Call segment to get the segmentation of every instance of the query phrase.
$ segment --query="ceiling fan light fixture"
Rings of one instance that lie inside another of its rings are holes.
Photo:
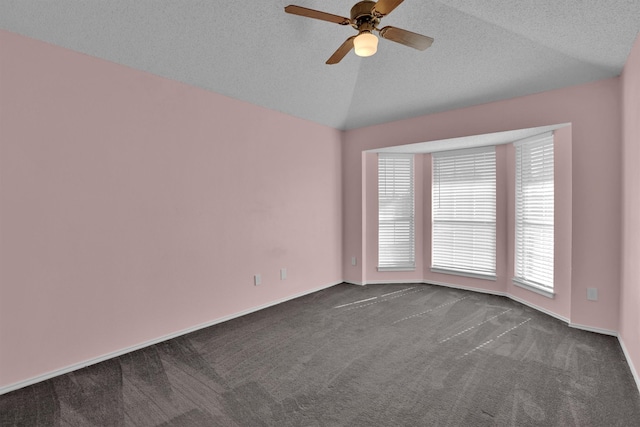
[[[284,8],[286,13],[352,27],[359,33],[347,38],[329,58],[325,63],[330,65],[339,63],[353,49],[358,56],[365,57],[374,55],[377,51],[378,39],[372,32],[377,31],[380,37],[421,51],[429,48],[435,39],[423,35],[391,26],[386,26],[382,28],[378,28],[382,18],[386,16],[404,1],[402,0],[359,0],[351,9],[349,18],[290,4]]]
[[[356,55],[363,57],[373,56],[377,51],[378,39],[376,36],[369,31],[363,31],[353,40],[354,48]]]

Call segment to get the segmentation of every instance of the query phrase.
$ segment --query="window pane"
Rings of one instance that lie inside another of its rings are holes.
[[[486,148],[438,153],[433,154],[433,177],[432,200],[433,217],[432,250],[432,267],[435,268],[482,275],[495,275],[496,263],[496,167],[495,146]]]
[[[552,292],[554,286],[553,282],[554,256],[554,167],[553,136],[549,135],[537,140],[516,144],[516,234],[515,275],[517,280]]]
[[[379,205],[378,262],[379,269],[390,268],[415,268],[414,211],[414,200],[413,155],[393,155],[380,153],[378,159],[378,201]]]

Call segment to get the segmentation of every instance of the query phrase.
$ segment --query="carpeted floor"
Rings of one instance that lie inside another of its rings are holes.
[[[343,284],[56,378],[0,396],[0,425],[7,426],[475,426],[640,426],[640,396],[616,338],[569,328],[565,323],[505,298],[429,285],[370,285],[365,287]]]

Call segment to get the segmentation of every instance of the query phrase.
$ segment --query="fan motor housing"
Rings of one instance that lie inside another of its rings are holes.
[[[361,24],[369,24],[372,26],[376,26],[380,19],[373,15],[372,11],[376,4],[376,2],[372,1],[360,1],[353,6],[350,13],[352,22],[356,28],[360,28]]]

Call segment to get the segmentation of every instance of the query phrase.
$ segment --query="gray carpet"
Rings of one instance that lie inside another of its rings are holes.
[[[0,426],[464,426],[640,426],[640,396],[616,338],[568,328],[567,324],[505,298],[429,285],[372,285],[365,287],[343,284],[261,311],[0,396]]]

